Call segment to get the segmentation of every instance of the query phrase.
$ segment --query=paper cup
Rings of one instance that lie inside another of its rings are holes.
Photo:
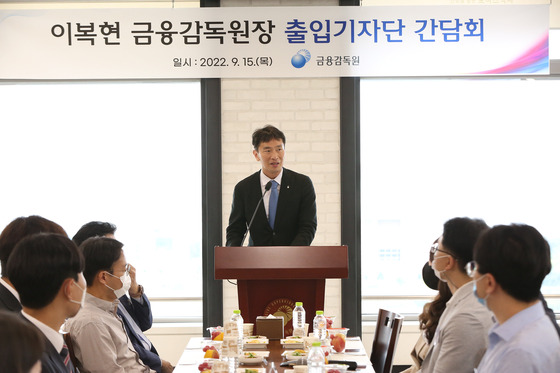
[[[244,323],[243,326],[243,331],[244,337],[248,337],[253,335],[254,325],[253,323]]]

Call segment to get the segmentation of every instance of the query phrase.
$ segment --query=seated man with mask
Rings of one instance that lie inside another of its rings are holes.
[[[452,295],[441,316],[421,368],[421,373],[472,373],[484,354],[487,346],[487,333],[492,323],[492,317],[491,312],[479,303],[472,295],[472,280],[468,275],[465,269],[465,265],[472,260],[474,246],[480,234],[489,228],[483,220],[462,217],[450,219],[443,225],[443,233],[436,243],[432,246],[430,253],[430,263],[435,274],[440,280],[446,283]]]
[[[70,359],[69,352],[59,331],[65,320],[79,314],[85,292],[86,282],[82,273],[84,266],[84,261],[74,243],[67,237],[57,234],[47,234],[43,233],[29,236],[21,240],[14,249],[8,261],[6,271],[21,299],[23,319],[40,332],[44,342],[45,349],[41,359],[40,369],[43,373],[76,372]],[[9,371],[0,367],[0,371],[5,372]],[[29,346],[19,346],[24,350]]]
[[[122,248],[123,244],[114,239],[103,237],[95,237],[85,241],[80,247],[85,260],[84,276],[87,283],[87,291],[84,308],[77,316],[67,322],[67,330],[71,335],[74,346],[74,351],[81,372],[98,372],[155,373],[152,369],[143,364],[126,333],[120,318],[117,314],[118,299],[127,291],[130,284],[129,268]]]
[[[143,286],[139,285],[136,280],[136,270],[134,266],[129,264],[130,282],[123,289],[118,291],[123,294],[119,298],[117,313],[121,318],[124,324],[127,333],[135,349],[143,363],[159,373],[169,373],[173,371],[173,367],[171,363],[161,358],[158,353],[155,347],[144,333],[146,331],[152,327],[152,315],[151,306],[148,298],[144,292]],[[110,222],[92,221],[83,225],[74,236],[72,240],[79,246],[90,237],[102,237],[115,238],[116,226]],[[127,291],[130,298],[126,295]]]
[[[556,332],[556,320],[552,321],[546,314],[540,299],[540,291],[543,280],[551,271],[550,247],[544,237],[532,226],[520,224],[495,226],[480,237],[476,244],[473,261],[468,263],[467,268],[469,275],[473,277],[473,291],[476,298],[493,312],[496,320],[489,333],[489,346],[476,372],[485,373],[528,372],[537,373],[560,372],[560,341]]]

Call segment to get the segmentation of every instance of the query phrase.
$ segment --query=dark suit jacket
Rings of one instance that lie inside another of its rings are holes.
[[[250,238],[249,245],[256,246],[309,246],[313,240],[317,228],[316,197],[311,179],[306,176],[284,168],[279,195],[274,231],[270,228],[263,202],[259,207],[254,220],[250,229]],[[260,170],[238,183],[234,190],[232,208],[226,233],[226,246],[240,246],[248,224],[257,205],[262,195],[260,180]]]
[[[128,335],[134,348],[138,354],[143,363],[147,365],[152,369],[159,373],[161,372],[161,360],[155,347],[152,345],[150,350],[146,349],[125,316],[121,314],[119,308],[117,312],[122,320]],[[142,297],[143,299],[143,305],[133,299],[129,299],[126,295],[119,299],[130,315],[143,332],[151,328],[152,324],[152,315],[150,303],[145,293]]]
[[[118,299],[135,321],[142,331],[146,331],[152,327],[153,318],[152,316],[151,305],[146,295],[144,293],[142,296],[143,304],[125,295]]]
[[[56,350],[50,341],[46,337],[44,338],[45,344],[45,351],[41,359],[42,373],[66,373],[68,372],[65,365],[61,355]]]
[[[68,371],[60,354],[55,348],[46,336],[30,321],[26,318],[20,313],[22,319],[30,325],[38,330],[44,341],[45,349],[41,358],[42,373],[67,373]]]
[[[4,285],[0,283],[0,309],[15,312],[19,312],[23,309],[20,303],[14,296]]]

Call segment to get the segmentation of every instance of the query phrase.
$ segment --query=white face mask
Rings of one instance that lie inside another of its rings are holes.
[[[124,272],[126,273],[122,276],[120,277],[115,276],[110,273],[106,271],[106,273],[113,277],[118,278],[119,278],[123,285],[120,289],[114,289],[110,287],[106,284],[104,285],[106,286],[114,292],[117,298],[121,298],[123,296],[127,293],[131,286],[131,279],[128,272]]]
[[[82,297],[80,302],[76,301],[72,299],[68,299],[73,303],[80,304],[81,308],[85,307],[84,306],[86,294],[86,289],[82,288],[76,281],[72,282],[80,289],[81,289],[83,293],[82,292]]]
[[[435,261],[439,259],[450,257],[452,256],[450,255],[443,255],[445,256],[435,257],[432,261],[432,268],[437,278],[443,282],[447,282],[447,278],[443,278],[442,274],[446,272],[444,269],[444,271],[440,271],[435,268]]]

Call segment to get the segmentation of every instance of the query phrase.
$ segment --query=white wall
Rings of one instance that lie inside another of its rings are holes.
[[[232,192],[235,184],[261,167],[252,155],[251,135],[254,130],[267,124],[271,124],[281,129],[286,135],[285,167],[309,176],[313,181],[317,196],[318,220],[318,230],[312,245],[340,245],[340,193],[339,78],[330,78],[326,79],[222,79],[222,160],[223,216],[224,238],[231,206]],[[222,2],[222,6],[252,6],[337,5],[336,0],[320,1],[271,1],[227,0]],[[325,310],[328,315],[340,316],[340,280],[327,280]],[[233,309],[237,308],[237,291],[233,285],[224,281],[224,316],[230,315]]]

